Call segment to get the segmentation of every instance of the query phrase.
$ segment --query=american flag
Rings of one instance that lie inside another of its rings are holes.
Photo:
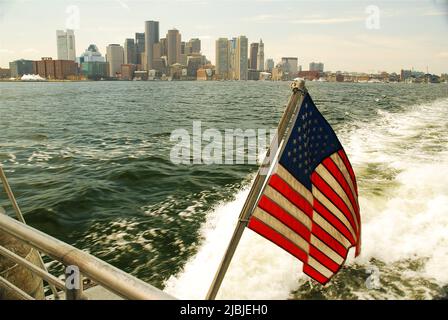
[[[322,284],[326,284],[340,269],[347,257],[349,248],[356,246],[356,255],[360,254],[360,245],[361,225],[356,178],[347,156],[333,129],[318,110],[308,93],[306,93],[294,123],[286,138],[285,146],[260,196],[256,207],[248,223],[249,228],[271,241],[302,261],[304,273]]]

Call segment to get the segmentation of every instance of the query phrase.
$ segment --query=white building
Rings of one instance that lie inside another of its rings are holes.
[[[257,70],[262,71],[264,71],[264,44],[262,40],[260,39],[259,47],[258,51],[257,62]]]
[[[109,76],[112,77],[117,77],[117,73],[121,73],[121,66],[124,62],[124,48],[121,46],[117,44],[110,44],[107,48],[106,60],[109,64]]]
[[[98,48],[95,44],[91,44],[86,50],[80,57],[78,63],[87,62],[105,62],[105,60],[101,53],[99,52]]]
[[[76,55],[75,38],[74,31],[72,30],[67,29],[66,31],[61,30],[57,30],[57,52],[58,60],[69,60],[76,61]]]

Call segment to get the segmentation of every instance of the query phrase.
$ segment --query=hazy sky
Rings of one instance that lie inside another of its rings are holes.
[[[10,61],[21,58],[36,59],[45,56],[56,56],[56,29],[75,28],[77,56],[81,54],[91,43],[97,44],[103,55],[107,44],[114,43],[124,44],[125,38],[133,38],[135,32],[143,32],[145,20],[160,20],[160,33],[163,38],[167,30],[174,27],[180,30],[184,41],[196,36],[202,39],[203,53],[214,63],[215,40],[219,37],[247,36],[252,43],[262,38],[265,43],[265,58],[274,58],[276,62],[283,56],[297,56],[305,71],[310,61],[324,61],[326,70],[357,71],[373,72],[378,71],[398,71],[402,68],[410,68],[437,73],[448,72],[448,0],[352,1],[246,0],[32,0],[0,0],[0,67],[7,67]]]

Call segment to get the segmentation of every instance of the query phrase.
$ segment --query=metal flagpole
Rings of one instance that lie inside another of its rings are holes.
[[[264,175],[260,173],[264,166],[262,165],[259,170],[239,217],[239,220],[231,239],[226,252],[223,258],[206,297],[207,300],[214,300],[218,292],[235,252],[239,242],[246,227],[249,219],[252,213],[260,192],[261,192],[268,174]],[[303,100],[305,92],[305,80],[299,80],[294,82],[290,85],[293,91],[279,124],[277,132],[277,139],[274,140],[267,152],[267,154],[263,164],[270,158],[272,150],[277,150],[275,144],[283,139],[289,124],[299,105],[300,106]]]
[[[1,165],[0,166],[0,180],[2,183],[5,191],[13,207],[16,214],[17,219],[24,224],[26,224],[25,220],[19,206],[11,189],[6,176]],[[56,299],[59,299],[59,293],[58,293],[56,288],[53,284],[49,283],[48,282],[49,287],[51,290],[53,294]],[[41,255],[39,251],[38,254],[40,267],[44,270],[48,272]]]

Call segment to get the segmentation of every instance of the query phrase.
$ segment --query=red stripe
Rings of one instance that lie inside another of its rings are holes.
[[[348,250],[337,240],[315,223],[313,223],[312,228],[312,233],[323,242],[332,249],[336,252],[343,258],[346,259]]]
[[[323,164],[326,168],[332,175],[343,189],[347,195],[354,210],[357,219],[359,222],[359,208],[355,199],[355,196],[352,191],[349,185],[344,176],[338,167],[331,158],[328,158],[323,161]]]
[[[334,273],[335,273],[339,270],[340,266],[339,264],[338,264],[319,250],[313,246],[311,244],[309,254],[316,260]]]
[[[341,157],[344,163],[344,164],[348,171],[352,180],[355,191],[358,196],[357,184],[355,175],[352,167],[344,150],[342,149],[338,151],[339,156]]]
[[[311,204],[280,177],[276,173],[270,178],[269,185],[271,186],[280,193],[311,218],[313,209]]]
[[[328,222],[347,238],[352,245],[354,245],[355,241],[351,233],[347,228],[339,219],[326,209],[326,207],[321,204],[317,199],[314,199],[314,209]]]
[[[304,264],[303,268],[303,272],[315,280],[322,284],[325,284],[330,280],[324,276],[320,273],[310,266],[306,264]]]
[[[301,249],[294,244],[283,236],[259,220],[254,217],[253,216],[250,220],[248,227],[257,233],[279,246],[306,264],[308,260],[307,254]]]
[[[353,216],[347,206],[338,194],[323,180],[317,172],[313,172],[311,179],[313,185],[319,189],[323,195],[327,197],[332,203],[334,205],[341,211],[348,220],[354,231],[356,235],[358,232]]]
[[[259,207],[286,225],[298,234],[304,239],[309,242],[310,240],[311,232],[298,220],[292,216],[282,208],[273,201],[264,195],[263,195],[259,202],[258,207]]]

